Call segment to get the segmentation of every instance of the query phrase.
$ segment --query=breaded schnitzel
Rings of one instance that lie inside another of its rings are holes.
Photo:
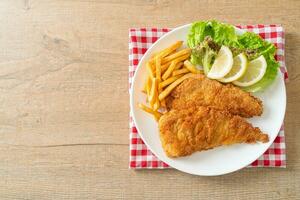
[[[166,100],[168,110],[173,109],[183,109],[188,108],[192,106],[208,106],[213,107],[217,109],[230,111],[230,113],[244,117],[260,116],[262,114],[263,110],[262,102],[250,94],[230,84],[224,85],[217,81],[208,79],[204,75],[200,74],[199,75],[189,78],[185,80],[178,86],[173,90]]]
[[[243,118],[239,116],[233,115],[226,111],[223,111],[208,107],[199,106],[193,108],[169,111],[160,118],[159,123],[160,137],[164,150],[169,157],[177,157],[190,155],[195,152],[209,149],[223,145],[229,145],[237,143],[254,143],[258,141],[266,143],[269,140],[268,135],[262,133],[259,128],[255,128]]]

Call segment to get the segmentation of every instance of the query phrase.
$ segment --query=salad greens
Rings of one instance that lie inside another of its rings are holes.
[[[219,50],[222,45],[228,46],[231,50],[234,56],[238,55],[239,53],[244,52],[247,56],[250,61],[262,55],[266,58],[267,66],[266,72],[264,76],[260,81],[253,85],[242,89],[253,92],[262,91],[274,81],[276,77],[279,65],[274,56],[276,51],[276,47],[271,43],[264,40],[258,35],[250,32],[246,32],[241,35],[237,35],[233,26],[228,24],[221,23],[212,19],[211,21],[201,21],[193,23],[188,35],[187,44],[192,49],[191,62],[196,65],[200,65],[204,67],[204,72],[207,73],[210,69]]]
[[[219,45],[217,45],[215,44],[210,36],[206,36],[202,42],[201,42],[192,49],[191,62],[194,64],[198,64],[202,65],[204,70],[205,74],[207,74],[211,68],[217,54],[220,48]]]

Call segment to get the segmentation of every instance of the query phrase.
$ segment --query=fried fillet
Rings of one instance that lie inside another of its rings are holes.
[[[209,106],[217,109],[230,111],[230,113],[244,117],[260,116],[262,114],[263,110],[262,102],[258,99],[246,92],[230,84],[223,85],[217,81],[208,79],[204,75],[200,74],[196,76],[189,78],[182,82],[179,86],[174,89],[166,100],[168,110],[169,109],[183,109],[195,106]]]
[[[239,116],[233,115],[226,111],[219,110],[209,107],[198,106],[187,109],[179,110],[171,110],[162,116],[159,121],[160,137],[164,150],[169,157],[177,157],[190,155],[195,152],[209,149],[223,145],[229,145],[237,143],[254,143],[258,141],[266,143],[269,140],[268,135],[262,133],[259,128],[255,128],[243,118]]]

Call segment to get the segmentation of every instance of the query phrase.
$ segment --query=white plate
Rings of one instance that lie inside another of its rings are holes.
[[[146,78],[146,71],[145,64],[149,59],[151,54],[165,48],[179,40],[185,41],[184,46],[186,46],[186,41],[188,32],[191,25],[189,24],[177,28],[166,34],[158,40],[147,51],[141,60],[135,73],[130,94],[130,101],[133,117],[138,131],[144,142],[157,157],[172,167],[187,173],[207,176],[220,175],[232,172],[240,169],[250,164],[263,154],[273,142],[277,135],[283,122],[286,105],[286,96],[284,80],[281,73],[279,71],[277,78],[271,86],[263,93],[255,94],[258,97],[263,101],[264,109],[262,116],[252,118],[248,120],[250,122],[255,126],[260,128],[263,132],[268,133],[270,140],[268,143],[249,144],[240,144],[224,147],[219,147],[211,150],[194,153],[190,156],[173,159],[166,156],[161,145],[159,134],[158,125],[152,116],[138,108],[137,104],[140,102],[145,103],[146,99],[144,94],[141,91]],[[235,30],[240,35],[243,31],[239,29]]]

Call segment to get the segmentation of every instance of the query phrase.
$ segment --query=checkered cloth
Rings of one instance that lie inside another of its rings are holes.
[[[131,85],[133,76],[139,62],[139,61],[150,46],[160,37],[172,29],[164,29],[153,28],[131,28],[129,34],[129,84]],[[167,164],[159,160],[147,147],[142,140],[138,133],[133,120],[131,111],[130,114],[130,160],[129,167],[134,169],[149,168],[170,168]],[[243,26],[239,25],[237,27],[247,31],[255,32],[256,33],[266,40],[273,43],[277,48],[277,52],[275,56],[276,60],[280,63],[280,69],[286,81],[288,76],[285,64],[284,51],[284,32],[282,27],[278,25],[251,25]],[[247,167],[286,167],[285,141],[284,132],[284,127],[283,124],[278,135],[274,142],[266,152],[259,158]]]

